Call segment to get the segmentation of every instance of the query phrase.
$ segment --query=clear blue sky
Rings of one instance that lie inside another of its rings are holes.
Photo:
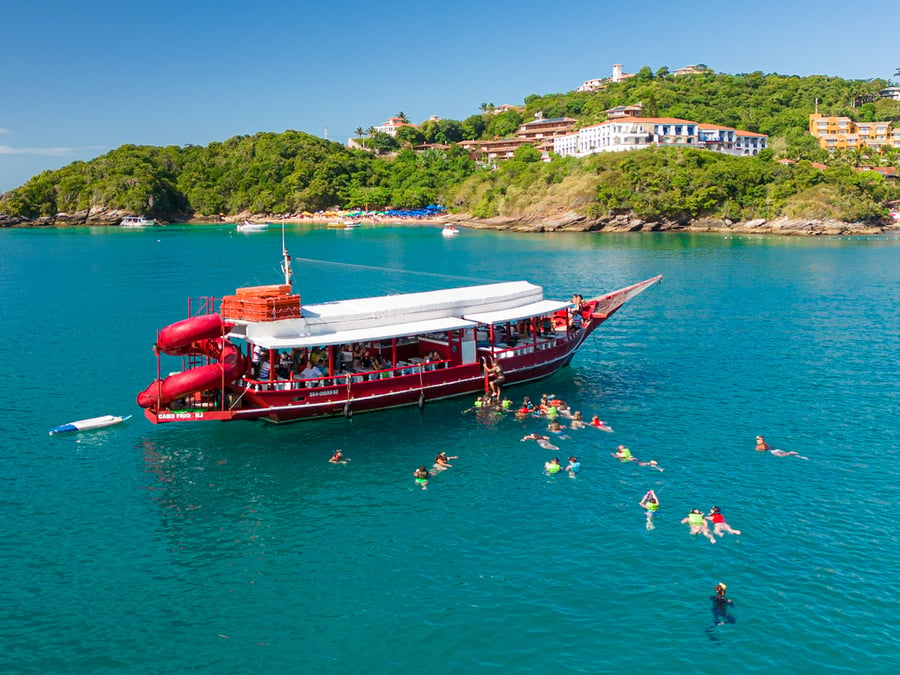
[[[416,123],[433,116],[460,120],[479,111],[480,103],[520,104],[527,95],[570,91],[588,78],[609,76],[613,62],[623,64],[625,71],[703,63],[722,73],[760,72],[804,75],[823,74],[862,79],[891,77],[900,63],[900,42],[890,27],[897,13],[896,0],[870,0],[862,5],[830,0],[739,3],[702,0],[691,3],[651,0],[640,3],[562,0],[554,2],[463,0],[453,3],[367,3],[360,0],[302,1],[160,0],[155,2],[14,0],[3,9],[2,79],[0,83],[0,192],[19,186],[36,173],[100,155],[123,144],[203,145],[241,134],[296,129],[343,142],[358,128],[376,125],[401,111]]]

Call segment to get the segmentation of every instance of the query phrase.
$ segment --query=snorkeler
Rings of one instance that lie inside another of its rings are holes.
[[[351,460],[343,457],[342,450],[337,448],[333,453],[332,457],[328,461],[331,463],[338,463],[345,464]]]
[[[536,433],[532,433],[520,439],[520,442],[531,440],[535,440],[541,448],[552,450],[558,450],[559,448],[551,443],[549,437],[541,435]]]
[[[586,426],[583,420],[582,415],[580,411],[575,411],[570,418],[570,422],[569,427],[572,429],[578,429],[582,428]]]
[[[577,457],[569,457],[569,462],[565,469],[567,471],[568,471],[570,476],[573,477],[581,471],[581,464]]]
[[[593,415],[593,416],[588,426],[607,432],[613,432],[612,428],[601,420],[600,420],[598,415]]]
[[[643,497],[639,503],[641,507],[645,509],[646,513],[646,530],[654,530],[653,517],[659,509],[660,503],[655,493],[651,488]]]
[[[719,507],[715,505],[706,519],[713,523],[714,527],[713,530],[715,535],[722,536],[726,533],[737,535],[741,534],[741,530],[736,530],[732,528],[726,523]]]
[[[710,597],[712,604],[712,608],[713,620],[715,625],[721,625],[725,623],[735,623],[734,618],[728,615],[727,611],[729,606],[733,605],[732,600],[726,597],[727,586],[720,582],[714,588],[715,595]]]
[[[445,451],[441,451],[436,455],[433,468],[435,470],[444,470],[452,467],[448,460],[451,459],[457,459],[459,456],[448,457]]]
[[[791,456],[791,455],[796,456],[801,459],[808,460],[808,457],[803,456],[795,451],[786,451],[779,449],[774,449],[766,442],[762,436],[756,436],[756,445],[755,450],[758,451],[763,452],[767,451],[776,456],[782,457]]]
[[[427,489],[428,481],[432,474],[431,474],[424,465],[415,470],[413,475],[414,475],[416,484],[422,488],[423,490]]]
[[[623,462],[629,461],[638,463],[639,466],[650,466],[661,472],[665,470],[657,464],[657,460],[652,460],[645,462],[641,461],[632,455],[630,449],[623,445],[619,445],[616,452],[610,454]]]
[[[553,475],[560,472],[562,469],[558,458],[554,457],[549,462],[545,463],[545,472],[549,475]]]
[[[702,513],[699,509],[692,509],[690,513],[680,523],[690,525],[690,535],[703,534],[711,543],[715,544],[716,540],[712,533],[708,530],[708,525]]]

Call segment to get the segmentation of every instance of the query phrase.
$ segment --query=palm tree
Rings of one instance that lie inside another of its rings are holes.
[[[365,130],[360,126],[361,127],[357,127],[354,133],[355,133],[357,137],[361,137],[365,135]]]
[[[401,111],[395,116],[400,119],[405,123],[409,123],[409,121],[407,117],[404,112]]]

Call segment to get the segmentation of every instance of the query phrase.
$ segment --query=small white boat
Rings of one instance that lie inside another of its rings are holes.
[[[120,222],[120,227],[127,228],[139,228],[155,226],[157,224],[155,219],[148,219],[142,216],[125,216]]]
[[[442,235],[446,237],[459,235],[460,231],[452,225],[448,224],[443,227],[442,231]]]
[[[84,431],[102,428],[123,422],[131,418],[131,415],[125,416],[104,415],[103,416],[76,421],[57,426],[50,429],[49,435],[79,431]]]
[[[268,229],[268,223],[256,223],[246,220],[236,226],[237,231],[244,232],[262,231]]]

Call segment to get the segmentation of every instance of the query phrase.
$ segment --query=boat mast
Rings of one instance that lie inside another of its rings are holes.
[[[282,239],[283,259],[281,263],[281,269],[284,276],[284,283],[290,286],[292,283],[292,279],[291,258],[286,247],[285,241],[284,224],[282,222]]]

